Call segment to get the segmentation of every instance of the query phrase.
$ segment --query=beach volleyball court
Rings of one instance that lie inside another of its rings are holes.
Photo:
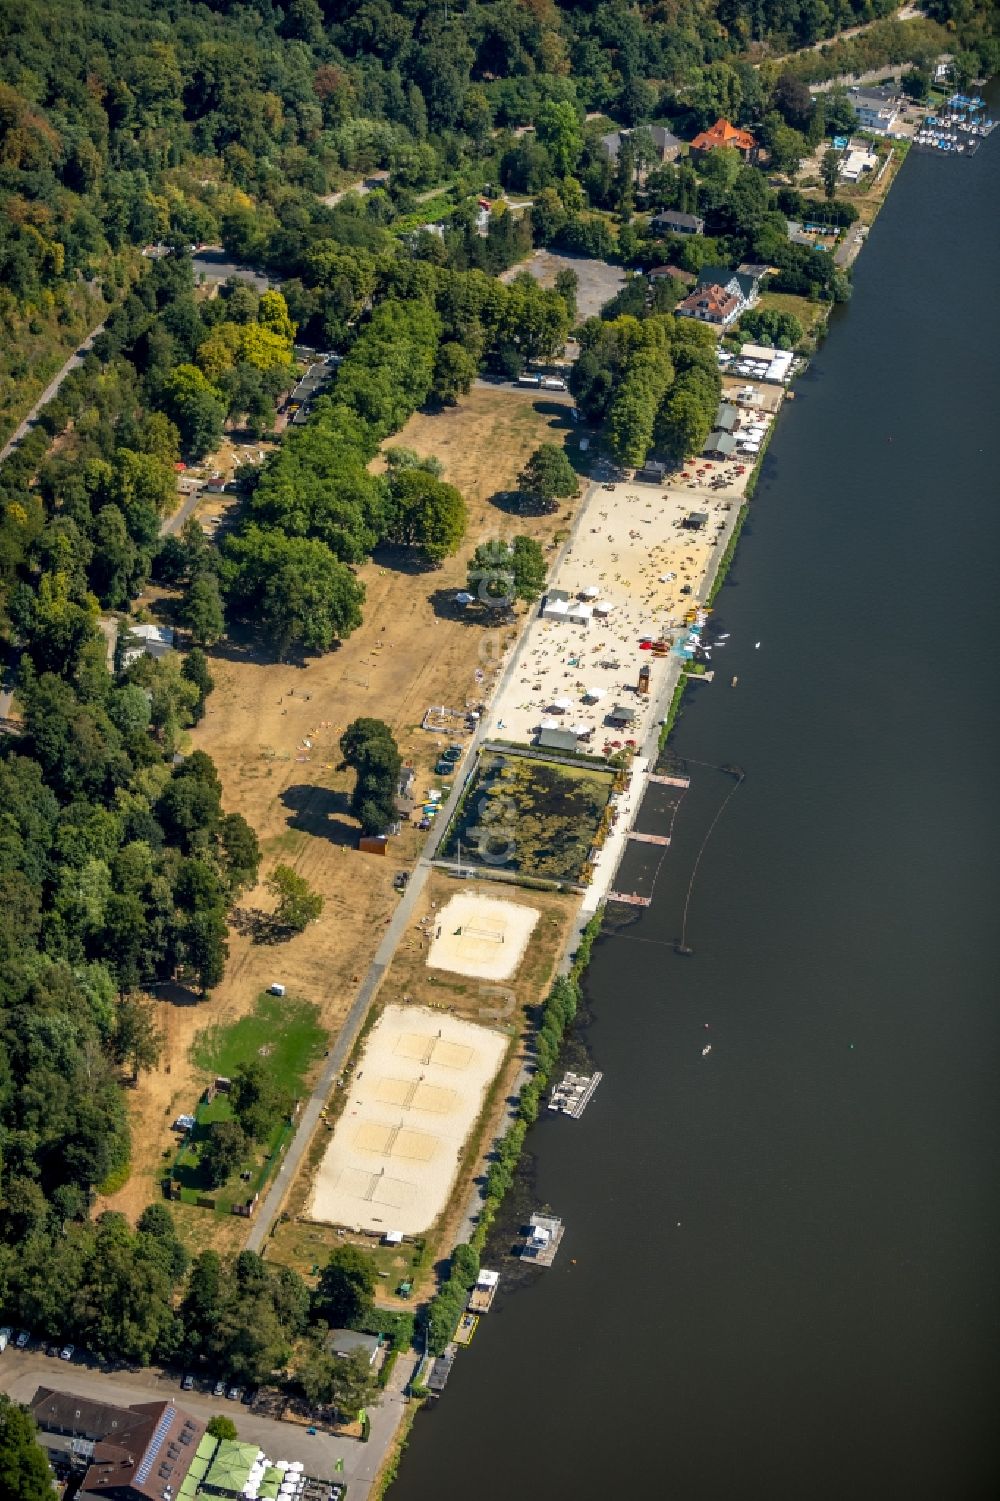
[[[393,1230],[415,1235],[427,1229],[448,1203],[464,1145],[481,1109],[484,1096],[503,1059],[508,1040],[498,1032],[427,1008],[387,1006],[369,1037],[354,1076],[348,1079],[349,1097],[317,1173],[306,1213],[307,1219],[380,1233]]]
[[[427,966],[471,977],[492,980],[510,979],[518,968],[540,914],[537,909],[514,902],[472,893],[462,893],[454,896],[439,912],[427,956]]]

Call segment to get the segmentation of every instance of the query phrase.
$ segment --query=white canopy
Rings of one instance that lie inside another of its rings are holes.
[[[603,600],[598,600],[594,605],[594,610],[595,614],[605,615],[613,612],[614,606],[611,602]]]
[[[543,717],[540,723],[539,728],[540,731],[558,729],[562,727],[558,719],[554,719],[550,717]]]
[[[589,585],[582,590],[583,597],[589,599],[595,599],[599,596],[600,592],[599,586],[595,585]]]
[[[590,733],[592,727],[585,723],[579,723],[572,726],[573,733],[577,735],[578,738]]]
[[[587,687],[584,697],[595,702],[599,701],[605,695],[605,689],[598,686]]]
[[[565,712],[572,708],[572,700],[566,697],[559,697],[552,701],[551,708],[554,710],[561,713]]]
[[[296,1472],[301,1472],[304,1468],[303,1462],[295,1461],[290,1464],[289,1469]]]

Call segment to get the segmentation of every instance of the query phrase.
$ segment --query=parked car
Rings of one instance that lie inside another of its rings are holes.
[[[188,1373],[183,1376],[181,1384],[181,1389],[184,1391],[191,1391],[194,1387],[194,1376]]]
[[[252,1406],[252,1405],[256,1398],[257,1394],[256,1390],[250,1389],[244,1392],[241,1398],[242,1405]]]
[[[220,1380],[215,1383],[212,1395],[217,1398],[224,1396],[226,1388],[224,1381]]]
[[[59,1350],[59,1358],[66,1361],[72,1361],[75,1351],[75,1346],[72,1344],[66,1344]]]
[[[5,1350],[13,1335],[13,1329],[9,1327],[0,1328],[0,1351]]]
[[[15,1343],[17,1349],[26,1349],[30,1343],[31,1336],[29,1330],[22,1330],[17,1333]]]
[[[242,1397],[242,1389],[236,1386],[232,1386],[228,1391],[226,1395],[228,1400],[236,1402],[240,1401]]]

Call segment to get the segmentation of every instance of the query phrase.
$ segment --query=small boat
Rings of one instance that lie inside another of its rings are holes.
[[[712,1044],[710,1043],[704,1046],[702,1050],[702,1057],[706,1057],[712,1050]]]
[[[731,681],[731,687],[737,686],[738,682],[738,675],[734,675]]]
[[[755,649],[759,649],[761,645],[761,641],[757,641],[755,644]]]

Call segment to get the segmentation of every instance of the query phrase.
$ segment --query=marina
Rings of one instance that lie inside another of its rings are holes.
[[[982,97],[953,94],[939,114],[928,114],[914,137],[914,145],[957,155],[974,155],[982,141],[992,133],[998,122],[985,114],[986,102]]]
[[[560,1083],[554,1088],[548,1104],[549,1110],[560,1113],[579,1119],[590,1102],[603,1077],[602,1072],[598,1071],[589,1077],[571,1072],[567,1072]]]

